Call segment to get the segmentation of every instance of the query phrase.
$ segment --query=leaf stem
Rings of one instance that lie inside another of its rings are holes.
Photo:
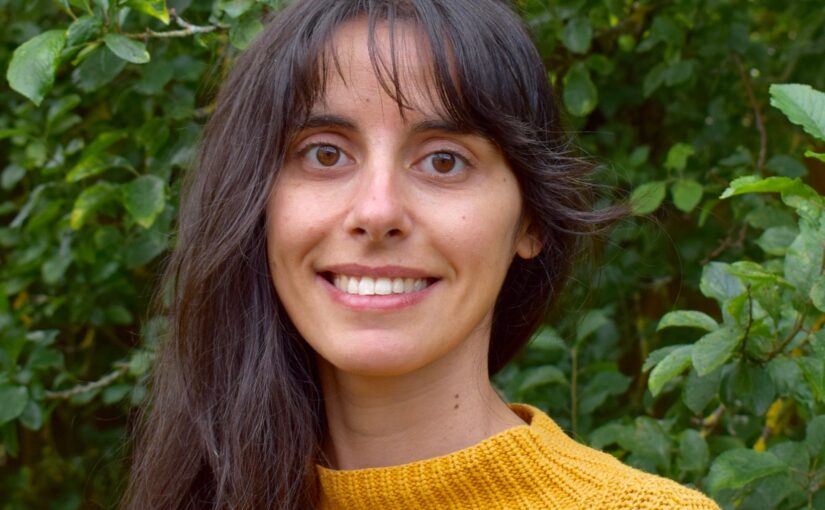
[[[756,168],[759,174],[762,174],[764,169],[767,151],[767,132],[764,123],[764,121],[760,106],[755,96],[750,78],[741,60],[738,55],[734,54],[733,59],[738,71],[747,95],[749,103],[753,111],[757,129],[759,133],[759,153]]]

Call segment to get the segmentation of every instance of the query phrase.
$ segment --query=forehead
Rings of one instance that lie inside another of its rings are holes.
[[[397,21],[391,26],[386,22],[377,22],[371,31],[367,19],[357,19],[341,25],[330,40],[322,56],[320,64],[324,87],[313,107],[312,111],[351,108],[358,104],[379,102],[382,109],[394,108],[403,116],[410,113],[442,116],[445,109],[440,101],[434,78],[434,67],[426,35],[411,22]]]

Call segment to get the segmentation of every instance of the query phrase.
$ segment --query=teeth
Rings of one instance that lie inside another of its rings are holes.
[[[336,275],[333,278],[333,284],[340,290],[349,294],[366,295],[381,295],[400,294],[421,291],[427,287],[428,283],[426,279],[403,278],[387,278],[385,277],[379,278]]]
[[[403,293],[405,288],[404,283],[404,279],[400,278],[394,278],[392,284],[392,292],[395,293]]]

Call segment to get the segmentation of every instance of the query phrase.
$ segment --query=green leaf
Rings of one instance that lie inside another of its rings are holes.
[[[135,169],[128,160],[122,157],[109,154],[105,154],[99,155],[95,154],[87,157],[83,157],[67,174],[65,178],[67,182],[76,182],[89,177],[94,176],[113,168],[123,168],[133,170]]]
[[[742,408],[748,410],[757,416],[763,416],[774,400],[776,395],[776,386],[767,371],[761,367],[743,361],[736,364],[728,382],[728,389],[735,399],[745,404]]]
[[[107,387],[103,391],[101,397],[102,402],[107,405],[111,405],[120,401],[134,388],[128,384],[118,384]]]
[[[648,161],[649,156],[650,152],[650,147],[646,145],[642,145],[635,148],[628,158],[627,164],[633,168],[638,168],[643,164]]]
[[[811,288],[809,295],[814,305],[818,309],[823,312],[825,312],[825,275],[821,274],[816,277],[816,279]]]
[[[692,429],[686,429],[682,434],[679,446],[680,467],[684,470],[694,472],[704,472],[708,465],[710,458],[709,448],[706,440],[700,433]]]
[[[593,32],[589,18],[584,16],[577,16],[567,21],[561,34],[561,41],[571,52],[581,54],[587,53],[590,48]]]
[[[734,328],[727,326],[707,334],[700,339],[693,345],[692,358],[693,365],[699,375],[703,376],[708,374],[725,363],[731,356],[734,350],[741,341],[743,336],[742,332]]]
[[[567,351],[567,346],[564,341],[554,329],[548,326],[543,326],[533,337],[529,344],[530,348],[533,349],[543,351]]]
[[[577,325],[576,338],[576,343],[579,344],[603,326],[609,323],[610,320],[603,310],[598,309],[594,309],[588,311],[581,319]]]
[[[665,168],[672,170],[681,171],[685,169],[689,157],[695,154],[695,150],[692,145],[684,143],[677,143],[670,148],[666,157]]]
[[[809,150],[805,152],[805,156],[811,158],[817,159],[822,162],[825,163],[825,153],[817,153]]]
[[[0,385],[0,426],[19,417],[23,413],[29,398],[27,388],[20,386],[5,385]]]
[[[662,63],[660,63],[655,66],[647,73],[643,82],[643,94],[646,99],[655,92],[665,81],[667,73],[667,67]]]
[[[669,86],[674,86],[685,82],[691,78],[694,74],[695,62],[692,60],[679,60],[669,65],[664,73],[664,82]]]
[[[743,293],[745,289],[741,282],[729,273],[730,265],[719,262],[712,262],[704,267],[702,277],[700,283],[700,290],[704,296],[714,299],[721,305],[726,301]]]
[[[654,397],[658,395],[666,383],[680,374],[691,365],[692,345],[683,345],[670,352],[651,372],[648,382],[648,386]]]
[[[646,38],[637,46],[637,52],[646,52],[650,50],[660,43],[665,43],[669,45],[678,45],[684,36],[683,32],[675,22],[668,15],[657,15],[654,19],[648,34]]]
[[[694,180],[688,180],[680,179],[675,182],[671,190],[675,206],[680,210],[687,213],[691,212],[700,202],[703,194],[703,186]]]
[[[543,365],[525,370],[525,377],[519,386],[519,392],[523,392],[538,387],[550,384],[567,384],[567,379],[563,372],[558,368],[552,365]]]
[[[165,182],[155,175],[143,175],[122,186],[121,190],[123,205],[137,223],[143,227],[148,229],[163,210],[165,205]]]
[[[617,371],[608,371],[599,373],[587,383],[581,393],[579,405],[579,412],[584,415],[592,412],[606,401],[609,396],[622,394],[627,390],[631,382],[631,378]]]
[[[22,166],[12,163],[4,169],[0,177],[0,186],[5,190],[10,190],[25,176],[26,170]]]
[[[76,230],[81,228],[92,214],[95,212],[110,198],[114,188],[109,182],[99,182],[88,188],[84,189],[75,201],[70,217],[70,227]]]
[[[632,211],[634,215],[644,215],[649,214],[657,210],[665,198],[666,192],[666,184],[662,181],[654,181],[645,183],[636,188],[632,193],[630,199]]]
[[[165,0],[128,0],[127,5],[140,12],[142,12],[159,20],[168,25],[170,20],[168,9]]]
[[[696,415],[700,415],[712,400],[717,397],[721,380],[722,370],[716,370],[704,376],[699,376],[695,370],[691,370],[683,389],[682,396],[682,400],[687,407]]]
[[[25,42],[14,51],[7,72],[6,76],[11,88],[31,100],[35,105],[39,106],[47,93],[52,88],[61,52],[65,46],[66,38],[65,30],[52,30],[43,33]]]
[[[734,275],[747,284],[772,283],[778,284],[790,287],[789,283],[776,274],[769,272],[761,265],[755,262],[749,261],[738,261],[730,265],[728,270],[730,274]]]
[[[220,0],[218,4],[221,10],[232,18],[237,18],[244,14],[254,6],[255,2],[254,0]]]
[[[230,27],[229,35],[231,44],[238,49],[242,50],[247,48],[258,34],[263,29],[263,25],[257,17],[245,16],[239,20],[236,20]]]
[[[118,57],[104,46],[98,46],[88,55],[74,72],[72,76],[74,82],[83,92],[92,92],[111,82],[123,69],[126,65],[126,61]]]
[[[821,415],[808,422],[805,442],[811,455],[821,455],[824,450],[825,452],[825,415]]]
[[[719,198],[724,199],[743,194],[750,193],[771,193],[776,192],[782,194],[783,198],[787,196],[796,196],[819,203],[823,202],[822,197],[812,188],[797,178],[792,179],[787,177],[772,177],[761,179],[757,176],[746,176],[733,180],[729,186],[722,194]]]
[[[788,248],[784,266],[785,279],[796,287],[798,291],[808,296],[814,282],[821,273],[823,265],[823,238],[818,232],[802,223],[803,227],[797,237]]]
[[[787,467],[776,456],[768,452],[760,453],[750,449],[739,448],[726,451],[717,457],[712,464],[709,475],[709,484],[711,492],[715,493],[723,489],[738,489],[758,479],[784,472]]]
[[[812,390],[817,401],[821,402],[825,402],[825,359],[809,357],[796,358],[799,366],[806,381]]]
[[[590,73],[587,67],[581,62],[576,62],[566,73],[563,80],[563,101],[567,110],[573,115],[578,116],[585,116],[591,113],[598,106],[598,91],[591,79]]]
[[[169,239],[165,232],[153,228],[139,234],[136,238],[131,239],[124,247],[124,260],[127,268],[135,268],[146,264],[166,250],[169,244]]]
[[[796,238],[799,232],[796,228],[785,226],[770,227],[757,239],[756,244],[769,255],[780,256],[784,256],[788,248]]]
[[[661,318],[657,327],[657,331],[671,327],[687,327],[703,329],[710,332],[718,329],[719,325],[713,318],[702,312],[696,311],[685,310],[681,311],[671,311]]]
[[[104,37],[104,41],[107,47],[117,56],[126,61],[138,64],[144,64],[150,61],[150,55],[142,42],[130,39],[128,37],[115,33],[109,33]]]
[[[151,366],[153,359],[152,353],[144,350],[133,351],[132,357],[129,362],[129,367],[128,371],[131,376],[141,376],[148,372]]]
[[[67,30],[66,35],[66,44],[70,47],[82,44],[90,41],[98,37],[102,29],[102,23],[100,19],[95,16],[88,15],[79,17],[73,21]]]
[[[787,155],[780,154],[772,157],[766,164],[766,169],[781,176],[792,178],[803,177],[808,173],[806,167],[798,160]]]
[[[32,400],[29,400],[19,418],[21,424],[28,429],[35,431],[41,429],[43,422],[43,412],[41,406],[36,402]]]
[[[775,84],[770,87],[771,104],[782,111],[790,121],[800,126],[811,135],[820,140],[825,141],[825,93],[816,90],[808,85],[794,84]]]
[[[653,368],[673,351],[682,345],[674,345],[672,346],[668,346],[657,349],[649,353],[643,364],[642,369],[643,372],[647,372]]]

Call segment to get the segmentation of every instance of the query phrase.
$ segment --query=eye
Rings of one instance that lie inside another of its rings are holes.
[[[331,168],[339,166],[347,162],[347,158],[344,152],[339,148],[334,145],[322,143],[308,145],[300,151],[301,155],[308,159],[311,164],[318,167]]]
[[[467,165],[467,160],[463,157],[453,152],[447,151],[440,151],[428,155],[421,161],[425,171],[439,175],[448,175],[458,173],[464,170]]]

